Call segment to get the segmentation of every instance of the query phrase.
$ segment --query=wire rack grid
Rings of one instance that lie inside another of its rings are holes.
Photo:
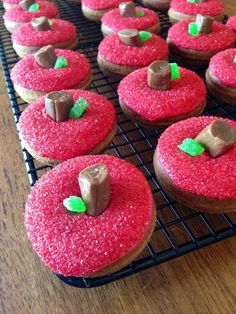
[[[153,195],[157,205],[157,211],[156,228],[150,241],[140,256],[133,262],[123,269],[111,275],[98,278],[82,278],[66,277],[55,274],[66,283],[78,287],[93,287],[108,283],[141,271],[148,268],[165,262],[169,260],[196,250],[236,234],[236,213],[212,215],[191,210],[180,205],[171,199],[159,184],[155,176],[152,161],[153,155],[160,132],[145,129],[129,121],[123,114],[118,104],[116,91],[117,83],[101,72],[97,65],[96,59],[97,53],[97,46],[102,38],[99,25],[85,19],[82,14],[80,6],[66,1],[55,0],[60,12],[60,17],[73,23],[77,28],[79,40],[78,51],[86,55],[89,59],[93,74],[92,90],[106,97],[113,103],[117,113],[118,131],[116,136],[106,153],[125,159],[134,164],[146,177],[152,189]],[[4,26],[2,16],[4,12],[0,6],[0,56],[7,89],[14,118],[17,126],[20,115],[26,105],[15,92],[10,77],[10,70],[18,60],[17,56],[12,47],[11,38]],[[236,120],[236,109],[227,104],[221,103],[207,94],[207,108],[204,114],[226,117]],[[39,164],[22,146],[24,160],[26,167],[31,187],[50,167]],[[160,17],[162,29],[161,34],[164,38],[170,25],[166,14],[158,12]],[[198,73],[203,76],[203,72]]]

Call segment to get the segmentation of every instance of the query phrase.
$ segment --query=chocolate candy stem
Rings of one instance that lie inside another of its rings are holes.
[[[143,44],[140,38],[139,33],[137,30],[133,29],[125,29],[127,30],[122,30],[118,32],[118,35],[121,42],[126,45],[131,46],[142,46]]]
[[[40,17],[32,19],[31,24],[35,31],[43,31],[50,30],[51,28],[50,23],[49,25],[49,20],[45,17]]]
[[[42,67],[45,68],[53,68],[55,63],[57,59],[57,57],[54,50],[53,46],[49,45],[44,47],[43,47],[34,54],[35,59],[38,64]]]
[[[204,146],[209,155],[214,158],[218,157],[224,154],[236,141],[236,130],[229,125],[226,121],[220,120],[215,120],[209,125],[199,133],[195,140],[203,146]]]
[[[125,17],[136,17],[136,15],[135,6],[133,2],[124,2],[120,3],[119,7],[120,15],[124,16]]]
[[[196,18],[196,22],[199,33],[206,34],[210,33],[212,30],[213,23],[214,19],[212,17],[208,16],[203,16],[199,14],[197,14]]]
[[[35,1],[33,0],[23,0],[19,2],[19,4],[24,11],[27,11],[31,5],[35,3]]]
[[[102,214],[108,205],[110,198],[110,186],[109,173],[106,165],[102,164],[98,164],[85,168],[79,175],[79,184],[81,192],[82,197],[87,207],[87,214],[93,216],[97,216]]]
[[[61,122],[67,120],[68,120],[69,116],[70,109],[72,108],[73,104],[73,98],[71,94],[70,93],[62,92],[52,92],[45,96],[45,104],[46,112],[50,118],[51,118],[56,121]]]
[[[149,87],[159,90],[169,90],[171,86],[171,69],[169,63],[166,61],[156,61],[149,65],[148,69],[147,82]]]

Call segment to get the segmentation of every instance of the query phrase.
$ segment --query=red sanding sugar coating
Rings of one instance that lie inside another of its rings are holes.
[[[191,3],[186,0],[172,0],[171,3],[171,8],[176,11],[182,13],[191,15],[195,15],[197,14],[214,16],[218,15],[223,14],[224,10],[224,3],[220,0],[206,0],[206,2],[197,4],[195,3]]]
[[[229,18],[226,24],[227,26],[228,27],[232,30],[236,32],[236,15],[234,16],[229,17]]]
[[[144,43],[144,45],[140,47],[135,47],[126,45],[121,42],[117,34],[113,34],[104,38],[100,44],[98,49],[100,54],[105,60],[115,64],[127,66],[146,66],[153,62],[153,61],[166,58],[168,54],[168,47],[165,41],[160,37],[152,33],[152,37]]]
[[[129,108],[136,113],[144,117],[151,122],[172,117],[177,117],[191,112],[202,106],[206,97],[206,89],[203,80],[195,73],[189,70],[179,67],[181,78],[171,81],[171,90],[163,91],[150,88],[147,84],[147,67],[133,72],[124,78],[119,84],[118,91],[119,99]]]
[[[118,7],[120,3],[124,2],[124,0],[81,0],[82,4],[91,9],[98,10],[104,10],[112,8],[114,8]]]
[[[153,11],[142,7],[136,7],[136,12],[140,10],[144,12],[144,16],[138,17],[124,17],[120,15],[119,9],[115,9],[111,11],[110,11],[103,16],[101,20],[104,25],[110,28],[114,31],[118,32],[119,30],[126,29],[132,29],[143,30],[151,27],[157,24],[158,23],[159,25],[159,18],[157,14]]]
[[[23,10],[20,5],[4,13],[3,18],[6,20],[22,23],[30,22],[33,18],[38,18],[36,17],[44,16],[49,18],[53,18],[58,14],[58,10],[55,4],[52,3],[47,1],[37,1],[35,2],[39,4],[39,10],[34,12],[26,11]]]
[[[35,31],[33,27],[30,22],[24,24],[15,31],[12,35],[12,41],[18,44],[28,46],[45,46],[51,44],[55,44],[71,40],[76,37],[76,30],[75,26],[71,23],[67,21],[58,19],[52,19],[52,25],[50,30],[44,31]]]
[[[126,161],[113,157],[105,155],[101,156],[87,156],[75,158],[60,164],[37,181],[30,194],[26,205],[25,222],[27,233],[35,251],[52,271],[66,276],[85,277],[102,269],[117,261],[133,250],[145,237],[153,218],[153,204],[151,190],[145,178],[139,170]],[[63,200],[72,195],[81,196],[78,181],[78,175],[84,168],[99,163],[106,164],[109,170],[111,189],[111,198],[108,207],[100,216],[94,217],[83,214],[70,214],[63,205]]]
[[[74,87],[86,79],[90,73],[90,66],[87,58],[83,55],[73,51],[60,49],[55,49],[56,55],[65,57],[68,62],[68,67],[58,69],[50,68],[43,68],[39,65],[37,63],[33,55],[29,55],[22,59],[16,63],[11,72],[11,78],[14,84],[17,84],[18,86],[32,90],[47,92],[55,91],[68,88],[72,88]]]
[[[176,186],[185,191],[201,196],[219,199],[236,199],[236,157],[236,144],[221,157],[213,158],[206,152],[196,157],[191,157],[179,149],[178,146],[184,139],[189,138],[193,139],[207,126],[214,120],[223,118],[215,117],[208,117],[191,118],[174,124],[163,133],[159,139],[157,148],[160,164],[166,174]],[[226,121],[233,127],[236,129],[236,122],[227,119]]]
[[[236,55],[236,49],[228,49],[217,54],[211,58],[209,66],[209,69],[214,76],[223,84],[229,87],[232,87],[236,88],[236,64],[234,61],[234,59]]]
[[[182,21],[175,24],[169,29],[168,33],[168,37],[175,45],[183,48],[196,50],[199,51],[205,51],[214,50],[218,51],[226,49],[234,46],[235,40],[235,36],[234,32],[219,22],[214,21],[211,33],[205,34],[199,34],[199,36],[193,36],[188,33],[188,26],[190,22],[196,21],[192,19],[188,19],[183,21]]]
[[[37,152],[40,156],[58,160],[65,160],[82,155],[88,154],[106,138],[115,125],[115,112],[113,107],[109,101],[106,98],[91,92],[79,90],[68,90],[73,96],[74,102],[78,100],[80,96],[84,98],[88,101],[89,105],[84,115],[79,119],[69,119],[63,122],[57,122],[53,120],[46,114],[44,97],[42,97],[27,107],[22,113],[19,124],[19,129],[23,139],[31,148]]]

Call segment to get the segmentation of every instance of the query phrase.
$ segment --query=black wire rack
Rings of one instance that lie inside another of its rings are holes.
[[[65,283],[78,287],[93,287],[105,284],[123,278],[190,252],[219,241],[236,234],[236,213],[212,215],[191,210],[182,206],[171,199],[159,184],[155,176],[152,161],[153,155],[160,132],[145,129],[129,121],[123,114],[118,104],[116,90],[118,82],[112,80],[101,72],[96,63],[97,46],[102,38],[99,24],[86,20],[81,13],[80,6],[66,1],[55,0],[60,12],[60,17],[71,22],[76,25],[79,38],[78,51],[84,54],[89,58],[93,74],[92,90],[106,97],[113,103],[117,113],[118,129],[117,135],[105,154],[114,155],[127,160],[136,166],[146,177],[152,189],[157,208],[156,228],[150,241],[140,256],[133,262],[123,269],[108,276],[97,278],[84,278],[66,277],[56,274]],[[10,77],[10,70],[19,59],[13,50],[10,35],[5,28],[1,17],[0,24],[0,55],[7,89],[13,114],[17,125],[21,113],[27,105],[15,92]],[[226,117],[236,120],[236,108],[218,101],[207,95],[207,108],[204,114]],[[31,187],[43,174],[51,168],[41,165],[22,147],[24,159]],[[167,30],[170,26],[168,18],[165,14],[159,12],[162,27],[161,34],[165,39]],[[0,6],[0,16],[3,16],[3,8]],[[198,74],[203,76],[204,72]]]

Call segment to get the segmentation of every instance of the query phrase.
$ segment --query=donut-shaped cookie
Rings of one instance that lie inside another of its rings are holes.
[[[153,161],[156,174],[159,181],[172,198],[188,207],[195,209],[213,213],[236,210],[236,174],[235,170],[236,164],[236,144],[234,143],[232,147],[219,157],[215,158],[211,157],[206,151],[199,155],[194,157],[187,154],[178,147],[182,142],[188,138],[193,139],[208,126],[214,121],[219,120],[228,122],[229,125],[236,129],[236,122],[229,120],[225,120],[218,117],[205,117],[191,118],[172,125],[159,138]]]
[[[106,98],[92,92],[79,90],[67,90],[66,92],[72,94],[74,103],[81,97],[88,102],[88,106],[83,116],[77,119],[71,118],[62,122],[55,121],[46,113],[45,104],[45,97],[40,98],[25,109],[20,118],[19,125],[19,129],[24,145],[31,154],[38,160],[43,163],[52,164],[78,156],[88,154],[96,154],[103,151],[112,141],[116,132],[116,121],[114,109],[112,105]]]
[[[32,189],[27,201],[25,215],[25,224],[28,237],[32,244],[34,250],[46,265],[54,272],[64,276],[85,277],[90,277],[106,275],[116,271],[130,263],[144,248],[152,233],[155,222],[155,206],[150,188],[143,174],[131,164],[123,160],[110,156],[83,156],[62,163],[40,178]],[[96,164],[103,164],[108,168],[110,181],[110,200],[108,206],[101,215],[93,217],[86,213],[78,214],[71,214],[63,205],[63,200],[73,195],[81,196],[81,192],[78,182],[78,176],[85,168]]]
[[[37,0],[35,4],[38,4],[39,8],[38,10],[34,11],[23,10],[21,6],[19,5],[8,11],[3,15],[4,23],[8,31],[12,33],[14,31],[25,23],[29,22],[34,18],[44,16],[50,19],[58,17],[58,10],[55,4],[51,3],[52,2]]]
[[[235,43],[235,34],[228,28],[224,25],[219,22],[214,21],[210,32],[206,34],[200,33],[196,36],[191,35],[189,32],[189,28],[191,23],[195,23],[195,20],[191,19],[179,22],[175,24],[169,29],[168,33],[167,42],[169,46],[170,55],[172,55],[175,59],[178,62],[194,68],[201,68],[207,66],[211,57],[218,52],[226,49],[234,47]]]
[[[41,30],[39,31],[35,30],[31,23],[32,22],[26,23],[13,32],[11,39],[13,43],[13,47],[17,54],[22,58],[30,54],[34,53],[44,46],[51,45],[55,48],[66,49],[75,49],[78,43],[78,40],[75,26],[71,23],[67,21],[59,19],[52,19],[51,21],[52,25],[51,25],[49,30]]]
[[[195,73],[184,68],[180,68],[180,78],[172,81],[169,90],[159,90],[149,87],[147,83],[147,67],[133,72],[124,78],[119,84],[118,89],[119,102],[123,111],[132,121],[136,122],[145,127],[152,128],[163,128],[177,121],[201,114],[205,108],[206,96],[206,89],[203,80]]]
[[[125,44],[121,41],[118,34],[109,35],[102,40],[98,48],[98,55],[97,59],[100,69],[105,72],[114,77],[120,78],[126,75],[139,68],[147,66],[154,61],[159,60],[168,60],[168,47],[165,41],[160,37],[154,34],[149,33],[150,38],[148,39],[139,46],[133,46]]]
[[[140,7],[135,7],[135,9],[137,16],[131,17],[121,16],[119,8],[112,10],[104,15],[101,20],[102,24],[101,29],[104,36],[111,34],[116,33],[124,29],[132,29],[143,30],[154,33],[160,33],[160,23],[159,19],[158,14],[151,10]],[[138,12],[143,12],[139,17]]]
[[[210,62],[209,67],[206,73],[206,82],[208,90],[215,96],[224,102],[234,105],[236,105],[236,49],[228,49],[217,54],[211,58]]]
[[[170,4],[170,8],[168,12],[169,17],[170,21],[172,24],[176,22],[195,17],[197,14],[206,15],[213,17],[215,20],[222,21],[224,13],[224,3],[220,0],[207,0],[201,3],[196,0],[196,2],[192,4],[192,1],[184,0],[172,0]]]
[[[86,89],[90,85],[91,79],[91,72],[89,62],[85,56],[76,52],[68,50],[55,49],[56,56],[65,58],[68,64],[66,67],[60,68],[44,68],[37,63],[34,55],[29,55],[17,62],[11,72],[11,78],[15,89],[22,99],[29,103],[46,94],[53,91],[59,91],[63,89]]]

